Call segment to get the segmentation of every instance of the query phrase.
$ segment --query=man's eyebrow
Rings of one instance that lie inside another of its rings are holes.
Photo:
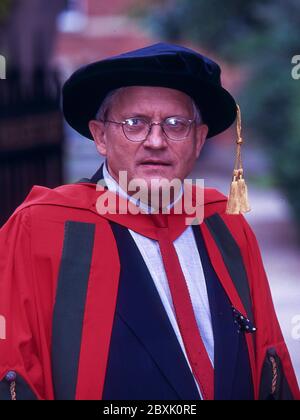
[[[130,112],[132,113],[127,112],[125,115],[125,113],[121,115],[125,118],[133,118],[131,117],[138,118],[144,118],[151,119],[151,116],[144,114],[142,114],[138,112]]]
[[[138,113],[131,112],[133,113],[130,113],[122,114],[122,118],[126,119],[127,118],[140,118],[151,119],[152,117],[148,115],[140,113],[136,112]],[[184,113],[172,113],[167,115],[162,119],[166,119],[170,117],[175,117],[175,116],[179,117],[190,118],[189,116],[181,115]]]

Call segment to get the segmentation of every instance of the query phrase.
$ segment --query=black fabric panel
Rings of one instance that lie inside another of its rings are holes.
[[[281,361],[275,350],[276,349],[269,349],[265,357],[262,372],[260,385],[259,400],[294,400],[292,393],[290,389],[287,381],[284,374],[282,366]]]
[[[92,177],[90,180],[90,183],[95,183],[96,185],[98,181],[103,179],[103,170],[104,162]]]
[[[198,226],[194,225],[193,231],[200,257],[204,273],[208,295],[210,308],[214,339],[214,366],[215,370],[214,383],[215,391],[214,400],[254,400],[254,393],[250,363],[246,341],[245,334],[240,332],[234,320],[231,303],[223,287],[218,278],[210,261],[201,231]]]
[[[93,251],[95,228],[94,224],[69,221],[65,225],[65,232],[62,258],[60,268],[53,320],[52,353],[52,364],[55,398],[61,400],[70,400],[75,398],[79,358],[85,306],[91,262]]]
[[[247,312],[247,315],[253,324],[254,319],[253,314],[251,298],[247,275],[240,250],[235,240],[231,234],[228,228],[222,219],[219,214],[215,214],[204,220],[217,245],[221,253],[222,257],[241,300]]]
[[[16,388],[15,386],[16,395],[16,399],[19,400],[37,400],[37,398],[30,387],[20,375],[17,375],[15,382],[16,382]],[[11,400],[10,385],[10,383],[4,378],[0,383],[0,400]]]

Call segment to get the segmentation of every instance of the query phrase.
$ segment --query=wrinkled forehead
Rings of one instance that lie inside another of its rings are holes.
[[[131,86],[129,87],[124,87],[116,91],[111,104],[111,109],[121,112],[124,111],[135,111],[144,112],[163,111],[167,113],[172,113],[193,112],[193,99],[185,93],[181,91],[169,88],[162,87],[142,86]]]

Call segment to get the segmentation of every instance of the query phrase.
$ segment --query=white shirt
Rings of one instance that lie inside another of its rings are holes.
[[[187,226],[186,230],[173,242],[177,253],[190,295],[198,327],[207,352],[212,364],[214,360],[214,343],[212,325],[207,290],[201,261],[191,226]],[[161,255],[158,242],[142,235],[129,229],[129,231],[139,250],[149,271],[160,297],[162,303],[167,314],[191,371],[192,371],[186,352],[182,337],[177,322],[170,290]],[[103,176],[108,189],[131,201],[143,208],[144,211],[149,209],[142,203],[138,203],[123,190],[119,186],[109,173],[105,162],[103,166]],[[200,396],[201,394],[196,380],[194,377]]]

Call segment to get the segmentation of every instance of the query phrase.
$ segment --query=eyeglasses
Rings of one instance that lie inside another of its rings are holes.
[[[171,116],[167,118],[161,122],[150,122],[142,118],[136,117],[128,118],[123,121],[119,122],[110,120],[105,120],[102,122],[107,122],[115,124],[121,125],[124,134],[127,139],[134,142],[141,142],[145,140],[150,133],[153,125],[160,125],[165,135],[170,139],[174,141],[178,141],[183,140],[188,137],[191,127],[195,120],[193,120],[182,117]]]

